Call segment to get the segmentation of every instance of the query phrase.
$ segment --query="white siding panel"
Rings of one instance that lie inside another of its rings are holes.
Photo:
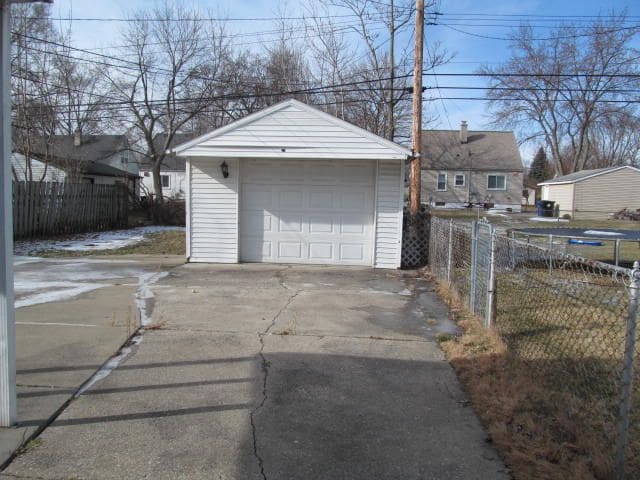
[[[190,240],[189,244],[190,262],[238,263],[238,184],[239,176],[238,161],[232,159],[226,160],[229,167],[229,177],[224,179],[220,168],[221,160],[210,158],[190,159],[189,205],[189,226]]]
[[[184,155],[195,156],[238,157],[248,158],[347,159],[405,159],[406,155],[345,124],[336,123],[337,119],[332,119],[319,112],[308,112],[303,106],[291,104],[260,118],[220,135],[209,138],[187,149]]]
[[[375,263],[376,268],[399,268],[401,260],[402,226],[404,185],[403,170],[403,162],[380,160],[378,164],[376,205]]]

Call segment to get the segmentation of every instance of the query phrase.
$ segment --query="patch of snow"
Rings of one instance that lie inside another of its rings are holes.
[[[49,240],[17,241],[14,245],[14,253],[17,255],[29,255],[37,252],[53,250],[93,252],[120,248],[133,245],[144,240],[145,236],[154,233],[165,231],[185,231],[184,227],[158,226],[148,226],[129,229],[98,232],[75,235],[66,240]]]
[[[131,345],[139,345],[142,341],[142,335],[138,334],[131,339],[129,346],[124,347],[114,356],[109,359],[89,380],[82,385],[74,395],[74,398],[77,398],[83,394],[94,385],[108,376],[131,354],[132,350]]]
[[[492,209],[494,208],[490,209],[486,212],[489,215],[501,217],[508,217],[507,211],[506,210],[498,209]]]
[[[411,296],[412,294],[410,290],[406,289],[402,290],[403,291],[398,292],[398,295],[405,296]]]
[[[38,304],[68,300],[90,291],[119,284],[125,279],[136,279],[135,285],[139,288],[158,273],[148,271],[138,266],[136,262],[117,260],[101,260],[68,258],[70,259],[42,259],[37,262],[33,261],[15,264],[14,289],[16,296],[15,308],[20,308]]]
[[[37,262],[41,261],[42,259],[38,257],[20,256],[14,256],[13,258],[13,262],[14,266]]]
[[[136,304],[138,307],[140,314],[140,322],[143,327],[148,325],[151,321],[151,316],[148,310],[149,301],[154,298],[154,294],[151,288],[152,285],[168,275],[168,272],[145,273],[140,274],[139,278],[138,289],[136,295]]]
[[[587,230],[583,233],[590,235],[607,236],[622,236],[623,234],[615,232],[606,231],[592,230]]]
[[[15,301],[15,308],[21,308],[44,303],[56,302],[70,299],[82,294],[108,286],[108,284],[96,283],[81,283],[81,284],[69,282],[28,282],[22,285],[18,281],[15,289],[18,298]],[[38,290],[46,290],[36,294],[21,296],[25,293],[33,292]]]
[[[531,217],[533,218],[529,218],[529,221],[541,222],[558,223],[568,223],[569,221],[568,219],[564,219],[551,217]]]

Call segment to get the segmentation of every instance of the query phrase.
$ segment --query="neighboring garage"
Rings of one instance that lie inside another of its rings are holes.
[[[608,218],[610,214],[614,213],[626,208],[632,210],[640,209],[640,169],[630,166],[620,166],[599,169],[585,170],[553,179],[540,183],[542,200],[550,200],[555,202],[558,207],[560,216],[567,214],[576,219],[589,219]]]
[[[236,263],[240,261],[253,262],[365,265],[383,268],[396,268],[400,266],[402,230],[404,166],[409,150],[295,100],[287,100],[175,148],[178,155],[187,157],[187,257],[190,262]]]

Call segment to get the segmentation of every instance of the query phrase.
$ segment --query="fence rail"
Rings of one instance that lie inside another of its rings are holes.
[[[85,183],[29,182],[13,182],[13,216],[14,238],[18,239],[46,235],[66,234],[126,227],[128,219],[128,194],[126,186],[118,184],[114,185],[97,185]]]
[[[480,222],[469,224],[459,223],[434,217],[431,222],[429,254],[429,268],[441,281],[448,282],[480,319],[484,326],[497,332],[512,356],[525,362],[533,377],[549,394],[572,406],[581,405],[587,413],[579,425],[601,441],[599,452],[606,456],[611,476],[617,478],[640,478],[640,380],[636,363],[639,359],[636,347],[637,298],[640,281],[640,268],[626,269],[581,258],[498,234],[491,224]]]

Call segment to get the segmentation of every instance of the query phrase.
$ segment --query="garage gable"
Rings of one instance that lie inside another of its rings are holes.
[[[371,159],[404,160],[411,152],[407,149],[342,120],[295,100],[291,99],[256,113],[176,147],[175,151],[179,156],[196,157],[200,156],[217,157],[323,159]]]

